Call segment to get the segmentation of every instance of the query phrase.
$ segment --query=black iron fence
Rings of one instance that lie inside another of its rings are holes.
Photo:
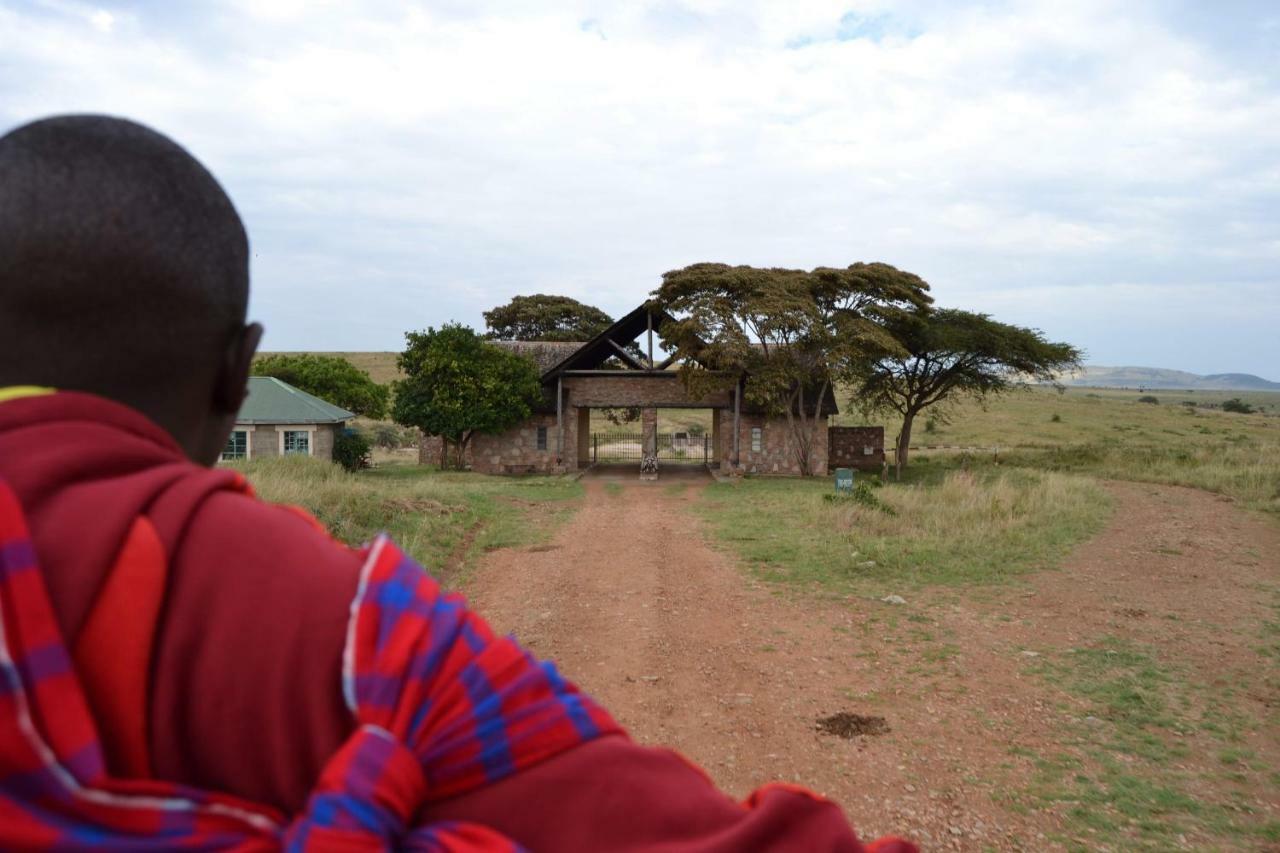
[[[693,435],[689,433],[675,432],[656,434],[657,454],[660,464],[684,464],[705,465],[711,460],[711,444],[709,434]],[[638,432],[593,432],[591,438],[591,463],[634,462],[638,465],[644,456],[645,450],[643,436]]]

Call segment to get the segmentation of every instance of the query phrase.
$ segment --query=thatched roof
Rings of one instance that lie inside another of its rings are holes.
[[[569,357],[583,346],[583,342],[506,341],[491,341],[496,345],[534,362],[540,373],[544,373]]]

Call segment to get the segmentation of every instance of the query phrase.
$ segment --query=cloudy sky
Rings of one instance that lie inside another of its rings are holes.
[[[253,314],[268,325],[267,349],[399,349],[403,330],[457,320],[481,327],[481,312],[519,293],[562,292],[619,314],[638,304],[667,270],[700,260],[804,268],[880,259],[929,280],[940,304],[983,311],[1084,347],[1092,364],[1163,366],[1201,372],[1247,371],[1280,380],[1280,2],[1035,0],[982,3],[789,0],[624,0],[392,2],[0,0],[0,132],[39,116],[68,111],[109,112],[145,121],[186,145],[221,178],[247,222],[253,246]]]

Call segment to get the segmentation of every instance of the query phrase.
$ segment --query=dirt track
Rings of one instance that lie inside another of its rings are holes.
[[[1132,484],[1111,484],[1117,510],[1108,530],[1073,553],[1063,571],[1044,573],[1011,590],[909,593],[906,606],[785,589],[755,582],[707,542],[692,508],[701,490],[693,483],[676,495],[665,485],[633,484],[614,492],[588,481],[585,505],[549,545],[491,553],[465,590],[498,630],[509,631],[601,700],[640,741],[673,746],[707,769],[724,790],[739,796],[770,779],[799,782],[840,802],[865,836],[893,831],[914,836],[930,848],[1044,849],[1063,825],[1055,808],[1019,813],[1001,804],[1001,792],[1019,790],[1032,779],[1033,759],[1011,756],[1012,745],[1032,756],[1056,750],[1063,724],[1079,713],[1045,678],[1027,673],[1035,658],[1109,635],[1161,648],[1161,660],[1189,669],[1192,678],[1210,685],[1251,684],[1239,707],[1255,720],[1267,720],[1280,698],[1257,678],[1258,667],[1276,665],[1254,652],[1272,591],[1280,584],[1280,529],[1209,494],[1193,490]],[[889,732],[845,741],[816,731],[817,718],[842,711],[885,717]],[[1280,817],[1277,792],[1257,781],[1244,784],[1239,793],[1263,816]],[[1280,767],[1280,741],[1266,729],[1247,734],[1249,744],[1272,771]],[[1214,745],[1193,743],[1187,769],[1211,775]]]

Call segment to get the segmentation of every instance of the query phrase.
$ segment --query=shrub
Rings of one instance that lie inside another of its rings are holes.
[[[1245,414],[1250,414],[1256,411],[1252,405],[1243,401],[1239,398],[1233,398],[1222,402],[1222,408],[1224,411]]]
[[[925,427],[925,433],[932,433],[936,432],[937,427],[937,423],[935,418],[931,417],[926,420]]]
[[[394,450],[413,442],[406,440],[406,434],[413,430],[404,430],[392,423],[377,423],[372,427],[373,443],[381,449]]]
[[[333,451],[333,460],[348,471],[355,471],[370,467],[370,442],[364,435],[354,430],[348,429],[336,436]]]
[[[1060,414],[1055,413],[1051,416],[1050,421],[1054,423],[1060,423],[1062,420]]]
[[[1137,402],[1147,404],[1158,405],[1159,401],[1157,397],[1150,395],[1145,395],[1138,398]]]

